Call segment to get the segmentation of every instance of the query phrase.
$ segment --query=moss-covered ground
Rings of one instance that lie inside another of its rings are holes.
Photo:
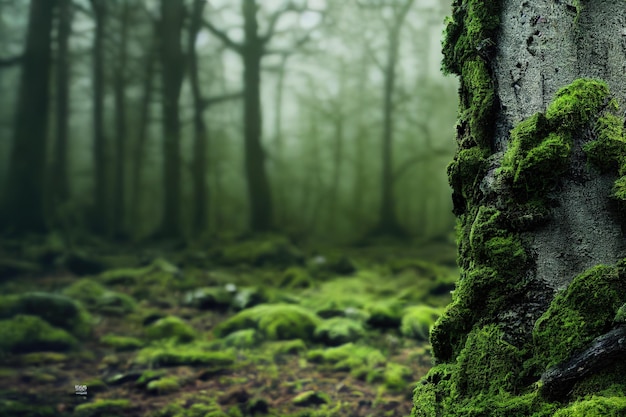
[[[441,243],[424,245],[387,243],[356,248],[298,247],[282,237],[267,237],[180,249],[85,246],[78,252],[42,241],[1,242],[0,260],[25,266],[0,273],[0,416],[149,416],[153,417],[282,416],[399,416],[411,414],[413,388],[431,367],[428,333],[447,303],[457,275],[454,244]],[[77,385],[86,386],[87,395],[76,395]]]

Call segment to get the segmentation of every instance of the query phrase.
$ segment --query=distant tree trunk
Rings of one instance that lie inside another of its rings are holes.
[[[184,5],[182,0],[161,0],[161,15],[160,28],[162,80],[162,91],[163,95],[162,112],[164,132],[163,147],[164,168],[163,173],[163,217],[159,234],[164,237],[179,237],[182,231],[180,226],[181,184],[180,130],[179,101],[183,77],[183,70],[184,66],[181,39],[184,14]]]
[[[274,215],[277,221],[282,224],[285,218],[287,211],[284,184],[281,180],[283,179],[285,174],[283,133],[282,131],[283,109],[284,87],[287,61],[290,55],[283,54],[278,68],[274,114],[274,148],[273,159],[275,183],[274,193],[276,202]]]
[[[394,103],[394,98],[396,78],[396,70],[399,54],[401,29],[407,14],[414,0],[408,0],[396,10],[394,5],[395,18],[388,30],[388,41],[387,58],[383,72],[384,80],[383,121],[382,150],[381,201],[379,211],[379,219],[376,234],[402,235],[405,233],[397,220],[396,203],[394,188],[395,183],[393,171],[393,167]]]
[[[49,83],[51,64],[51,31],[56,0],[32,0],[30,5],[29,20],[23,59],[17,104],[13,148],[9,164],[8,183],[8,198],[6,199],[5,228],[16,233],[31,232],[37,233],[47,231],[43,205],[44,185],[44,168],[46,161],[46,138],[49,101]]]
[[[93,230],[99,234],[108,233],[110,224],[108,194],[108,185],[106,163],[106,139],[104,129],[104,64],[105,60],[104,53],[104,43],[105,27],[107,16],[107,0],[91,0],[95,23],[95,30],[92,49],[93,56],[92,60],[93,110],[93,128],[94,142],[93,151],[95,180],[93,189],[94,195],[94,206],[92,222]]]
[[[193,223],[192,231],[198,235],[208,230],[209,186],[207,181],[208,163],[207,155],[208,147],[208,132],[203,115],[204,109],[204,104],[200,87],[198,60],[195,45],[202,21],[202,14],[206,1],[202,0],[194,0],[189,33],[187,54],[189,61],[189,74],[191,83],[194,112],[193,120],[194,128],[192,182],[193,180],[194,202],[192,219]]]
[[[56,140],[54,149],[53,176],[53,204],[57,207],[63,205],[69,197],[68,158],[68,133],[69,111],[69,80],[70,76],[69,39],[71,32],[72,17],[71,0],[58,0],[58,15],[57,36],[56,73]]]
[[[250,207],[250,229],[256,232],[263,232],[273,229],[272,201],[269,183],[265,167],[265,160],[266,156],[262,146],[262,124],[260,90],[261,82],[261,62],[264,52],[264,42],[258,35],[257,5],[255,0],[243,0],[243,7],[245,42],[242,48],[242,54],[244,66],[244,134],[245,169]]]
[[[622,36],[626,14],[625,3],[608,0],[573,2],[492,0],[486,1],[455,0],[444,43],[444,70],[459,75],[459,119],[457,125],[457,152],[448,169],[458,233],[460,277],[451,302],[430,333],[435,365],[415,389],[413,416],[523,416],[623,415],[626,363],[625,325],[626,321],[626,263],[625,256],[626,194],[624,118],[626,45]]]
[[[333,230],[338,216],[337,212],[338,203],[342,181],[342,170],[344,158],[344,118],[342,114],[341,116],[334,119],[333,122],[334,133],[333,140],[333,161],[331,187],[329,195],[329,209],[327,222],[328,230]]]
[[[140,228],[141,223],[142,185],[142,177],[145,153],[145,148],[150,120],[150,110],[152,102],[154,88],[155,68],[158,54],[155,39],[158,35],[158,30],[155,29],[153,35],[153,43],[149,46],[145,58],[145,69],[143,73],[142,97],[141,102],[138,133],[134,147],[132,169],[132,193],[130,203],[134,227],[136,233]]]
[[[115,120],[115,167],[113,201],[113,223],[114,235],[118,238],[123,238],[127,235],[126,212],[126,153],[127,141],[126,84],[128,37],[128,31],[130,8],[128,0],[122,1],[117,64],[115,69],[114,80]]]

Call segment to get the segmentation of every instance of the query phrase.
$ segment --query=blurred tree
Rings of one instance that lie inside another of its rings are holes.
[[[45,232],[46,225],[43,202],[44,188],[44,168],[46,160],[46,135],[48,123],[48,111],[50,94],[49,83],[51,64],[51,34],[53,23],[54,10],[57,3],[55,0],[31,0],[25,47],[22,60],[22,70],[20,78],[15,123],[13,147],[9,163],[8,184],[5,212],[3,216],[4,228],[15,233],[32,232]]]
[[[181,42],[184,14],[184,0],[161,0],[159,27],[160,31],[160,58],[162,73],[162,107],[163,129],[163,158],[164,162],[163,177],[163,215],[159,234],[164,237],[179,237],[181,233],[181,166],[179,101],[184,72],[184,57]]]
[[[276,27],[282,16],[289,12],[301,12],[307,9],[306,5],[298,5],[294,2],[290,1],[283,7],[275,11],[269,18],[268,28],[264,34],[259,34],[259,24],[257,17],[259,7],[256,0],[242,0],[242,9],[244,38],[242,43],[236,42],[225,32],[219,29],[210,21],[204,21],[205,27],[218,38],[228,47],[240,55],[244,66],[243,82],[244,86],[244,150],[245,170],[250,208],[250,229],[255,232],[261,232],[273,229],[274,225],[271,190],[265,166],[266,155],[262,145],[262,124],[260,87],[261,83],[261,62],[264,56],[274,52],[267,47],[276,33]],[[310,33],[306,33],[303,37],[295,42],[290,49],[296,49],[305,43],[309,38]]]

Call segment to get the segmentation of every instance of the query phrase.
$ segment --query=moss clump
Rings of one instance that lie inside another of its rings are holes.
[[[365,335],[365,330],[362,323],[356,321],[351,319],[340,317],[336,317],[324,321],[317,326],[314,333],[314,339],[328,346],[338,346],[350,342],[354,342],[361,338]]]
[[[147,391],[152,393],[161,394],[167,394],[178,391],[180,388],[180,384],[177,378],[172,376],[168,376],[155,380],[149,382],[146,387]]]
[[[183,320],[178,317],[172,316],[162,318],[153,323],[145,329],[145,333],[148,339],[153,340],[171,339],[176,343],[188,343],[195,339],[196,334],[192,327]]]
[[[45,320],[53,326],[61,328],[80,338],[85,338],[91,333],[92,319],[82,305],[68,297],[56,294],[37,292],[32,292],[16,295],[12,295],[0,297],[0,318],[8,318],[17,315],[22,315],[37,316]]]
[[[0,334],[3,336],[0,339],[0,353],[21,353],[43,351],[49,350],[54,351],[65,351],[70,350],[76,347],[78,343],[76,339],[65,330],[53,327],[49,323],[36,316],[19,315],[7,320],[0,320]]]
[[[281,266],[288,266],[302,263],[303,259],[302,253],[290,243],[288,239],[282,236],[265,236],[226,245],[220,248],[215,255],[217,262],[226,265],[238,265],[245,264],[255,266],[264,266],[268,265]]]
[[[408,383],[412,380],[413,374],[412,369],[406,366],[391,362],[387,363],[387,364],[383,374],[383,385],[387,388],[394,391],[399,391],[404,390],[408,388]]]
[[[368,305],[366,310],[369,315],[367,320],[367,324],[373,327],[386,329],[393,328],[398,328],[400,325],[402,317],[403,303],[398,300],[393,299],[391,300],[385,300],[372,303]]]
[[[74,416],[79,417],[115,417],[131,408],[131,404],[129,400],[123,399],[113,400],[115,399],[99,399],[91,403],[78,405],[74,410]]]
[[[565,291],[557,295],[544,315],[537,321],[533,332],[536,348],[535,356],[547,367],[557,364],[565,360],[571,355],[587,346],[595,337],[607,331],[611,327],[616,313],[626,300],[626,273],[623,268],[599,265],[586,271],[575,278]]]
[[[582,78],[575,80],[570,84],[558,90],[554,99],[548,107],[546,111],[546,117],[550,123],[553,129],[557,129],[572,132],[588,124],[592,117],[596,116],[601,108],[606,102],[609,96],[609,91],[608,86],[604,81]]]
[[[136,309],[136,302],[131,296],[124,294],[108,290],[100,284],[92,279],[85,278],[74,283],[63,291],[64,295],[80,301],[89,309],[98,313],[116,315],[124,315],[130,313]]]
[[[265,303],[269,301],[269,297],[267,293],[263,287],[249,287],[247,288],[240,288],[235,295],[231,303],[231,305],[236,311],[240,311],[249,308]]]
[[[266,342],[264,345],[265,348],[274,355],[297,354],[306,351],[307,347],[305,343],[300,339],[295,339],[293,340],[280,341]]]
[[[297,406],[305,407],[315,405],[326,404],[330,402],[330,398],[326,393],[310,390],[301,393],[297,395],[292,399],[292,403]]]
[[[297,288],[307,288],[312,287],[314,283],[313,279],[307,270],[301,267],[291,267],[284,271],[280,280],[280,287],[292,289]]]
[[[474,146],[468,149],[463,149],[459,150],[454,159],[447,168],[450,184],[455,191],[459,193],[464,201],[469,202],[476,201],[478,197],[477,194],[478,184],[485,175],[487,166],[486,161],[486,153],[480,146]],[[467,207],[459,208],[455,207],[455,212],[459,214],[465,211]]]
[[[256,346],[260,343],[261,339],[258,333],[255,329],[246,329],[233,332],[229,334],[222,339],[223,344],[228,347],[232,347],[240,349],[245,349],[252,348]]]
[[[130,351],[140,349],[144,344],[140,339],[133,337],[114,335],[116,334],[108,334],[101,337],[100,342],[104,345],[113,348],[117,351]]]
[[[231,306],[236,288],[234,292],[224,287],[206,287],[202,288],[199,288],[185,294],[184,304],[202,310],[212,310],[225,311]]]
[[[202,366],[215,369],[229,369],[234,363],[236,358],[232,352],[224,351],[217,352],[207,351],[201,347],[197,346],[193,346],[182,348],[179,346],[167,346],[165,347],[149,347],[144,349],[139,352],[135,360],[138,365],[148,365],[154,367],[185,366]]]
[[[626,156],[626,139],[624,138],[623,127],[624,121],[619,117],[611,113],[607,113],[599,118],[596,123],[594,128],[595,134],[597,139],[584,145],[583,149],[586,153],[590,161],[604,173],[608,173],[617,172],[624,164],[624,159]]]
[[[428,341],[430,332],[434,324],[440,315],[440,310],[427,306],[413,306],[405,309],[402,318],[400,329],[403,336],[414,339],[424,341]]]
[[[622,396],[607,397],[601,396],[590,396],[589,398],[575,403],[564,409],[557,411],[553,417],[618,417],[626,415],[626,398]]]
[[[316,349],[308,352],[307,357],[310,361],[323,364],[328,365],[335,371],[349,371],[353,376],[364,379],[369,376],[387,362],[385,356],[377,349],[363,345],[356,345],[352,343],[348,343],[341,346],[323,349]]]
[[[320,322],[320,318],[306,309],[299,306],[284,304],[277,304],[267,305],[263,304],[243,311],[216,326],[215,333],[219,338],[238,330],[249,329],[256,329],[264,339],[275,340],[282,340],[299,338],[305,340],[311,340],[315,329]]]

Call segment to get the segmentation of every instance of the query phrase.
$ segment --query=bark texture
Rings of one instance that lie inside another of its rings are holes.
[[[448,168],[458,229],[460,278],[451,303],[430,335],[436,364],[415,391],[413,416],[582,416],[621,415],[626,412],[626,385],[623,358],[624,336],[615,315],[626,300],[626,269],[624,239],[626,188],[626,142],[623,113],[626,97],[623,75],[626,58],[626,3],[610,1],[556,1],[455,0],[444,44],[444,71],[460,75],[460,105],[457,132],[458,152]]]

